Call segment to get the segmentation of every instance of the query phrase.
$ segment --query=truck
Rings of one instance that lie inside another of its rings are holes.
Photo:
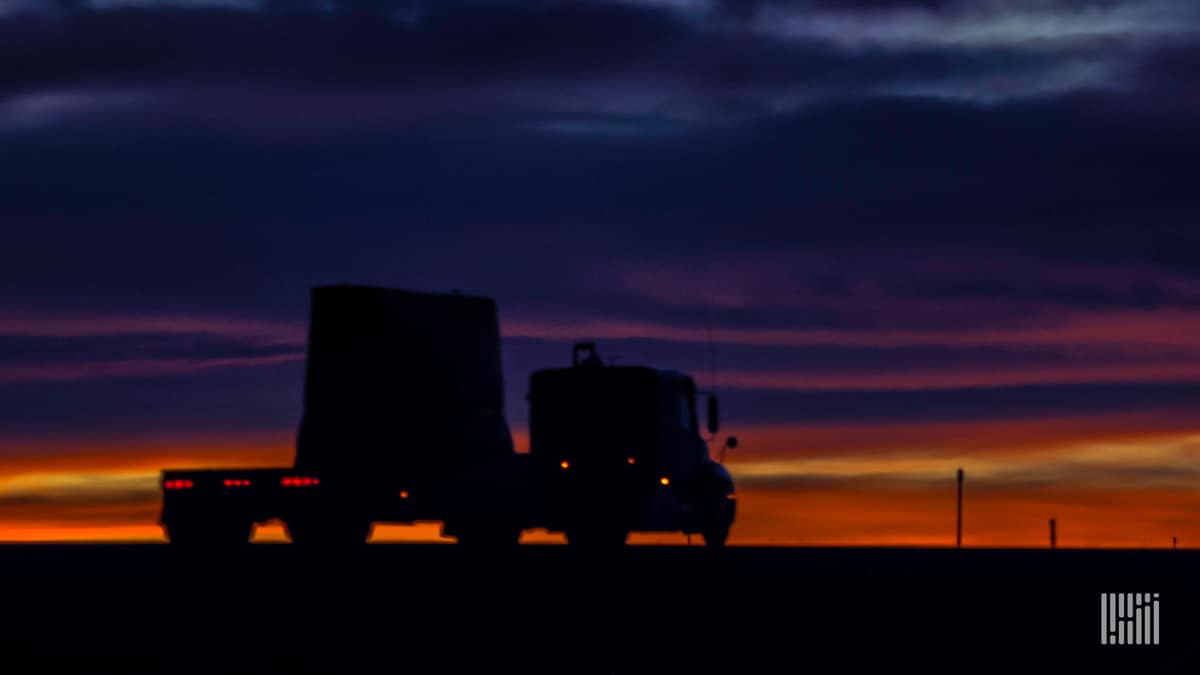
[[[530,450],[517,453],[506,418],[497,306],[490,298],[453,293],[439,294],[360,285],[313,287],[304,377],[304,402],[292,467],[164,470],[161,474],[163,497],[160,521],[169,542],[176,546],[228,546],[249,542],[256,524],[280,520],[295,545],[338,546],[365,544],[375,523],[441,522],[443,534],[468,547],[512,546],[531,528],[563,533],[569,545],[587,548],[621,546],[632,531],[699,533],[710,548],[723,548],[736,515],[736,493],[728,470],[711,456],[697,418],[697,390],[691,377],[675,371],[603,363],[594,343],[575,344],[570,366],[534,371],[528,384]],[[706,428],[713,439],[720,423],[716,396],[708,393]],[[736,447],[736,438],[727,438],[724,448]]]

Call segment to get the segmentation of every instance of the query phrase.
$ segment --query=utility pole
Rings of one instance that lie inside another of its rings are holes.
[[[964,471],[961,467],[957,471],[957,517],[956,540],[956,548],[962,549],[962,511],[963,493]]]
[[[1050,534],[1050,549],[1053,550],[1056,548],[1056,519],[1052,518],[1049,520]]]
[[[1173,536],[1172,539],[1172,546],[1173,550],[1177,549],[1177,536]]]

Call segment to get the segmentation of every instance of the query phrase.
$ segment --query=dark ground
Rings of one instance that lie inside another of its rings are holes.
[[[0,546],[3,666],[19,655],[33,656],[41,671],[62,659],[86,663],[85,672],[125,672],[131,667],[158,672],[180,672],[203,666],[207,672],[522,672],[545,669],[560,672],[692,671],[761,672],[990,672],[1003,665],[1031,672],[1200,671],[1200,551],[1158,551],[734,548],[716,556],[700,548],[632,547],[608,559],[586,558],[562,546],[526,546],[505,555],[472,554],[452,546],[376,545],[336,556],[316,555],[284,545],[261,545],[221,555],[193,556],[158,545]],[[1157,646],[1100,646],[1099,596],[1101,592],[1160,592],[1161,644]]]

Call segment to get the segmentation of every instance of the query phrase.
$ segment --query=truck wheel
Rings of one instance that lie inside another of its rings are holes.
[[[372,522],[364,519],[335,522],[303,518],[295,518],[285,523],[286,528],[293,544],[304,546],[337,547],[357,546],[365,544],[371,532]]]
[[[702,529],[702,534],[706,547],[710,549],[719,549],[725,546],[734,518],[734,502],[722,498],[720,503],[710,510]]]
[[[238,520],[223,522],[176,522],[164,527],[170,545],[177,547],[231,547],[248,544],[253,530],[253,523],[249,521]]]
[[[702,534],[706,548],[713,549],[720,549],[725,547],[731,525],[726,521],[725,523],[716,523],[706,526]]]
[[[610,528],[589,527],[569,529],[565,532],[568,545],[583,550],[604,550],[617,549],[624,546],[628,535],[628,530],[621,528]]]
[[[521,533],[521,529],[499,526],[479,526],[461,529],[455,534],[459,546],[476,549],[502,549],[514,547],[518,545]]]

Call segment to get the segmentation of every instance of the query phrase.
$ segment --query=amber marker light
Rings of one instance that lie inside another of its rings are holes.
[[[570,465],[569,461],[563,460],[565,461],[560,462],[560,467],[564,470],[565,470],[569,469]]]
[[[669,478],[664,476],[665,477],[660,478],[660,481],[661,485],[666,486],[670,484],[670,482]]]

